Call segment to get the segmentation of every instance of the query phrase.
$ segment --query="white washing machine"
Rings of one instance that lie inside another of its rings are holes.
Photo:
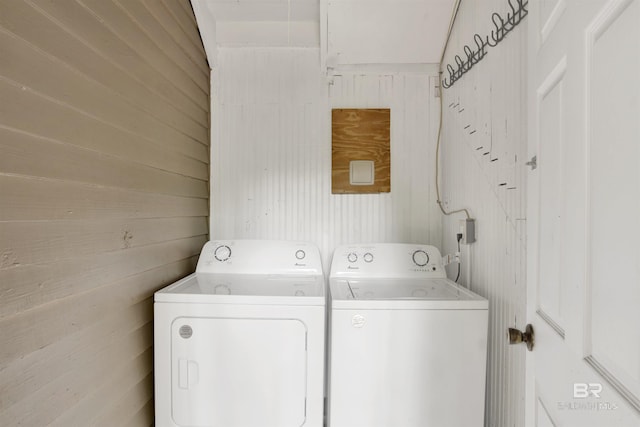
[[[485,387],[488,319],[488,301],[447,279],[439,250],[432,246],[411,244],[370,244],[338,247],[334,253],[330,272],[330,317],[328,401],[328,427],[479,427],[484,426]]]
[[[193,426],[220,427],[323,427],[325,343],[325,285],[319,250],[313,244],[294,242],[237,240],[208,242],[202,250],[195,273],[157,292],[154,299],[155,425],[159,427]]]

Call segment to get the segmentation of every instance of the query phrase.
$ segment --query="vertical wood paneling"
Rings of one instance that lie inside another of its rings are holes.
[[[476,219],[477,242],[462,249],[463,268],[460,282],[471,284],[472,290],[490,299],[488,371],[487,376],[486,425],[500,427],[524,426],[524,390],[525,348],[507,345],[505,331],[509,326],[524,329],[526,322],[525,314],[526,184],[526,86],[526,20],[496,48],[489,49],[487,56],[451,88],[443,90],[444,116],[441,153],[442,198],[449,209],[467,207]],[[492,28],[491,15],[495,10],[505,16],[509,3],[502,0],[462,1],[444,63],[454,63],[454,55],[462,53],[464,44],[473,45],[473,34],[489,35]],[[443,219],[443,244],[447,253],[455,250],[459,216],[454,215]]]
[[[152,292],[193,271],[200,249],[208,237],[209,125],[209,70],[188,0],[73,0],[58,2],[27,0],[0,2],[0,208],[0,426],[74,425],[145,426],[153,424],[152,325]]]
[[[212,140],[211,232],[213,238],[265,238],[310,240],[321,247],[325,267],[329,265],[333,249],[338,245],[351,242],[422,242],[440,245],[440,218],[436,205],[433,185],[434,125],[436,118],[435,99],[430,96],[428,73],[350,74],[328,78],[320,72],[318,49],[296,49],[220,48],[218,58],[219,67],[212,76],[213,129]],[[331,195],[331,108],[391,108],[391,193],[364,195]]]

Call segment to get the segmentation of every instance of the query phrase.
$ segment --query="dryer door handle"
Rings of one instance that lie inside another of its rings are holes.
[[[183,359],[179,359],[178,380],[178,384],[179,388],[184,389],[188,389],[192,386],[198,384],[199,374],[199,366],[197,362],[192,360]]]

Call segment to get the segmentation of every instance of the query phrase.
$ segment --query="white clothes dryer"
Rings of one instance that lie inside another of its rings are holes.
[[[155,425],[159,427],[195,426],[218,427],[322,427],[324,402],[325,296],[325,282],[318,248],[311,243],[247,240],[208,242],[202,250],[195,273],[157,292],[154,299]]]
[[[480,427],[484,425],[485,387],[488,316],[488,301],[447,278],[439,251],[433,246],[410,244],[370,244],[338,247],[334,252],[330,276],[330,312],[328,394],[328,427]]]

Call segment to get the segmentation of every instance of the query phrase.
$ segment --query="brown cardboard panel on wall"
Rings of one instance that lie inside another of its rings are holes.
[[[390,192],[390,109],[332,109],[332,194],[381,193]],[[373,184],[367,184],[353,185],[351,176],[355,167],[361,167],[368,163],[362,161],[373,161]]]

